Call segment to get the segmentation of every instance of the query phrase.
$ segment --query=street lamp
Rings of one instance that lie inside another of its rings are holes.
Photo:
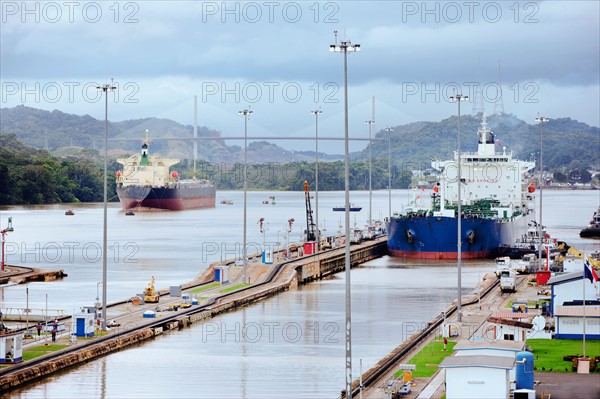
[[[544,238],[543,235],[542,212],[542,203],[543,181],[543,123],[549,121],[549,119],[539,115],[535,119],[538,123],[540,127],[540,174],[539,187],[540,191],[539,212],[539,222],[538,229],[539,233],[538,264],[538,269],[542,262],[542,256],[543,242]]]
[[[244,115],[244,168],[243,172],[244,186],[244,200],[243,223],[243,272],[242,283],[245,284],[247,280],[247,122],[249,117],[254,112],[248,109],[243,109],[245,110],[239,111],[239,115]]]
[[[345,224],[345,273],[346,293],[345,297],[346,313],[345,323],[346,327],[345,353],[346,365],[345,369],[346,381],[346,394],[350,399],[352,395],[352,363],[351,340],[351,286],[350,273],[351,269],[350,256],[350,222],[349,209],[350,205],[349,196],[349,163],[348,116],[348,98],[347,75],[347,53],[360,51],[360,44],[353,44],[348,40],[343,40],[337,45],[337,31],[335,31],[336,40],[336,44],[330,45],[330,52],[342,52],[344,56],[344,117],[345,121],[344,130],[344,136],[345,154],[344,158],[345,170]]]
[[[388,216],[389,220],[391,220],[391,181],[392,181],[391,174],[391,136],[394,129],[389,127],[384,129],[386,133],[387,131],[388,135],[388,207],[389,205],[388,213],[389,211]]]
[[[458,194],[457,199],[458,203],[457,212],[457,258],[458,280],[458,291],[457,306],[458,322],[462,322],[461,303],[461,292],[462,288],[461,279],[462,245],[461,222],[462,217],[461,202],[461,182],[462,178],[461,173],[461,159],[460,136],[460,102],[468,100],[468,96],[460,94],[455,95],[450,97],[450,100],[458,102],[458,123],[457,146],[457,161],[458,165],[457,170],[457,182]]]
[[[97,282],[97,287],[96,304],[96,311],[97,311],[100,305],[99,300],[99,286],[102,285],[102,282]]]
[[[117,90],[117,88],[114,84],[114,79],[111,79],[111,84],[107,84],[100,86],[96,86],[97,90],[103,92],[105,96],[105,126],[104,149],[104,184],[103,191],[104,189],[103,210],[103,249],[102,253],[103,257],[103,283],[102,314],[102,320],[101,327],[103,331],[106,331],[107,291],[107,159],[108,137],[108,92]]]
[[[315,172],[315,183],[316,215],[316,221],[317,229],[316,234],[317,248],[317,252],[320,248],[320,241],[319,218],[319,204],[318,200],[319,186],[318,187],[319,179],[319,167],[318,132],[318,116],[324,112],[319,109],[309,112],[315,116],[315,149],[316,153]]]
[[[4,271],[5,269],[5,238],[7,233],[10,232],[14,231],[14,229],[12,226],[12,217],[8,217],[8,224],[6,228],[1,230],[0,229],[1,240],[2,238],[1,249],[1,256],[0,267],[0,271]]]
[[[372,222],[372,140],[371,142],[372,136],[372,127],[376,120],[367,120],[366,122],[369,126],[369,145],[368,143],[369,149],[369,216],[368,225],[370,226]]]

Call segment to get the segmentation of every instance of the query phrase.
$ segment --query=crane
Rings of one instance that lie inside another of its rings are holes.
[[[309,184],[306,180],[304,183],[305,198],[306,212],[307,227],[306,232],[306,242],[315,242],[317,238],[316,233],[316,226],[313,220],[312,213],[310,198]]]

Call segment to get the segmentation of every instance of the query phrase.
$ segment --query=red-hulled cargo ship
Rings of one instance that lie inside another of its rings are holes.
[[[117,172],[117,193],[122,206],[123,210],[136,210],[140,211],[159,210],[180,210],[215,207],[216,188],[209,180],[180,180],[177,171],[170,171],[170,167],[178,163],[179,159],[169,159],[149,154],[149,141],[147,137],[142,146],[141,153],[117,160],[117,162],[123,165],[123,169]]]

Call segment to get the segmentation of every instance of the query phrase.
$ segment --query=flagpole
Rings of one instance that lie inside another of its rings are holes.
[[[585,288],[585,282],[586,280],[585,271],[587,267],[586,264],[586,258],[587,260],[585,253],[584,254],[584,269],[582,278],[583,286],[583,357],[586,358],[586,337],[585,339],[586,333],[586,320],[585,316],[586,312],[586,308],[585,301],[586,303]]]
[[[586,358],[586,308],[585,281],[587,280],[586,276],[587,264],[586,265],[587,260],[587,256],[585,252],[584,251],[583,265],[584,267],[582,279],[583,287],[583,340],[582,338],[583,344],[583,358]],[[593,277],[592,275],[592,279],[593,281]]]

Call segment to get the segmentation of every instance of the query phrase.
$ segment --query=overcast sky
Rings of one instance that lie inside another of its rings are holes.
[[[109,96],[109,119],[116,121],[147,117],[169,118],[185,124],[193,124],[193,96],[198,95],[199,124],[221,131],[224,136],[243,135],[243,120],[237,112],[250,106],[254,113],[248,123],[248,136],[307,136],[315,134],[315,118],[309,111],[320,108],[319,136],[343,137],[343,55],[329,52],[329,44],[346,39],[361,45],[361,52],[348,54],[350,137],[369,137],[367,121],[372,118],[372,96],[375,100],[375,130],[421,120],[441,120],[457,113],[457,106],[446,99],[457,89],[473,99],[480,95],[489,114],[502,108],[531,123],[538,113],[551,118],[570,117],[599,127],[600,91],[599,1],[474,1],[466,2],[357,1],[307,2],[270,1],[246,2],[141,1],[119,2],[42,2],[2,1],[1,54],[2,108],[20,105],[104,118],[104,102],[94,88],[114,77],[119,88],[117,97]],[[322,142],[319,148],[327,152],[341,152],[340,142]],[[482,104],[476,101],[461,105],[461,113],[471,113]],[[312,141],[293,143],[299,149],[315,148]],[[363,148],[365,143],[353,142],[351,150]],[[279,145],[290,147],[292,142],[278,141]]]

